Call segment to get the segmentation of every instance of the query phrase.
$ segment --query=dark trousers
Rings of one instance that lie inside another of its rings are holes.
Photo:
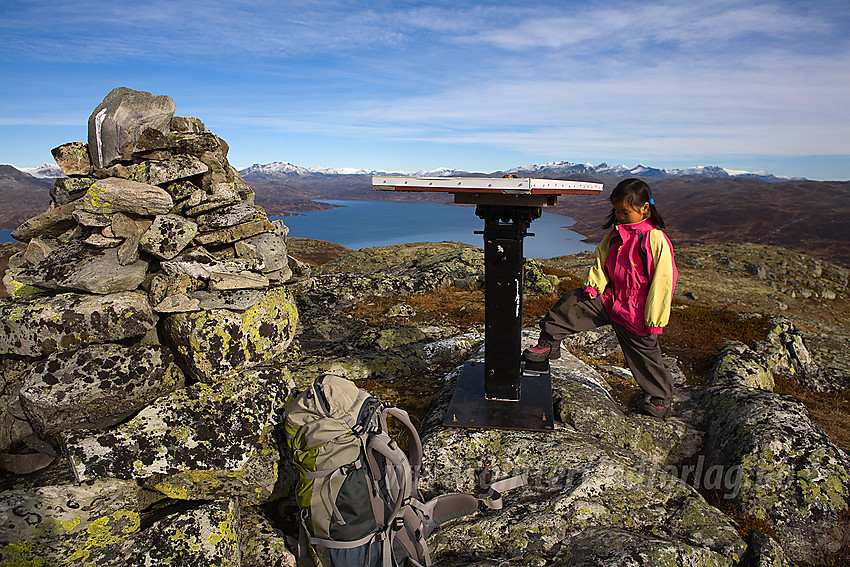
[[[604,307],[600,298],[588,299],[580,288],[567,293],[554,305],[541,322],[541,338],[548,340],[559,341],[571,334],[610,324],[613,328],[627,364],[640,388],[648,395],[668,401],[672,400],[673,390],[673,378],[663,362],[657,335],[651,334],[644,336],[634,334],[622,326],[613,322]]]

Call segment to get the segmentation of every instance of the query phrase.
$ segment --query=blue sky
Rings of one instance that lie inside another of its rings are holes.
[[[286,161],[304,167],[338,167],[414,171],[446,167],[485,172],[553,161],[646,165],[668,168],[711,165],[820,179],[850,179],[850,4],[846,0],[778,1],[523,1],[435,2],[254,0],[237,2],[182,0],[59,2],[0,0],[0,162],[28,168],[52,160],[49,149],[69,141],[85,141],[87,117],[113,87],[123,86],[173,97],[179,115],[196,117],[229,143],[233,166]]]

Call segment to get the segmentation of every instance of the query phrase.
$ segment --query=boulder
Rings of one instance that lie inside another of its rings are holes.
[[[137,482],[113,479],[100,479],[83,483],[54,485],[34,488],[20,488],[0,492],[0,509],[7,511],[0,516],[0,542],[28,543],[36,547],[50,540],[85,532],[93,523],[119,510],[138,513],[140,492]]]
[[[711,383],[716,384],[736,384],[751,388],[756,388],[769,391],[773,391],[775,384],[773,372],[766,365],[764,360],[759,354],[742,343],[735,341],[728,341],[718,355],[710,371]]]
[[[159,258],[168,260],[177,256],[194,238],[198,231],[197,223],[178,215],[169,214],[165,215],[158,215],[154,220],[151,226],[140,238],[139,245],[141,249]]]
[[[80,291],[103,295],[135,290],[141,285],[147,275],[148,263],[141,260],[124,265],[119,261],[117,248],[106,249],[89,246],[80,241],[73,241],[57,248],[42,261],[27,267],[15,276],[17,281],[23,284],[58,291]]]
[[[238,256],[246,258],[254,258],[262,260],[263,264],[262,272],[267,273],[288,269],[288,257],[286,243],[284,238],[276,233],[264,233],[244,240],[236,241],[235,246],[236,252]]]
[[[211,212],[200,215],[195,219],[201,232],[205,232],[230,227],[247,222],[261,220],[268,220],[265,212],[262,208],[255,205],[250,205],[246,203],[239,203],[222,207]]]
[[[72,202],[65,204],[51,207],[46,211],[36,216],[29,219],[23,223],[12,232],[12,237],[21,242],[27,242],[35,237],[58,237],[74,226],[73,214],[77,207],[77,203]]]
[[[529,478],[527,486],[503,494],[504,508],[497,512],[483,512],[436,531],[428,541],[436,560],[460,556],[465,564],[477,564],[479,558],[510,560],[518,557],[558,555],[566,564],[617,565],[616,559],[605,559],[610,554],[620,554],[625,564],[638,563],[638,557],[659,557],[677,564],[734,565],[743,559],[746,546],[730,519],[707,503],[693,488],[654,465],[580,432],[569,430],[556,424],[554,432],[531,432],[434,427],[422,440],[427,462],[423,472],[423,490],[436,494],[448,491],[476,492],[482,471],[495,480],[523,473]],[[589,563],[581,563],[580,558],[592,551],[601,557]],[[660,564],[649,559],[647,564]]]
[[[24,253],[24,257],[27,264],[37,264],[43,260],[53,252],[59,244],[56,240],[37,237],[35,237],[30,240]]]
[[[56,180],[51,188],[50,193],[53,203],[57,206],[64,205],[76,200],[85,195],[92,183],[97,180],[93,177],[75,177],[73,178],[60,178]]]
[[[82,199],[79,206],[88,212],[106,214],[122,212],[145,216],[153,216],[169,213],[175,204],[167,191],[157,186],[115,177],[109,177],[97,181],[90,186],[86,194]]]
[[[200,215],[219,208],[240,203],[243,199],[232,184],[224,182],[218,182],[210,185],[207,191],[206,186],[197,193],[192,195],[185,214],[190,217],[196,217]]]
[[[26,358],[11,356],[0,356],[0,370],[2,370],[2,378],[0,392],[0,452],[9,451],[14,445],[19,445],[32,434],[33,430],[21,405],[19,393],[21,382],[20,378],[32,361]]]
[[[167,159],[147,161],[132,167],[131,174],[131,180],[153,185],[162,185],[196,176],[200,176],[208,171],[208,166],[192,155],[179,154]]]
[[[72,352],[63,351],[52,353],[45,359],[33,364],[24,376],[20,393],[21,403],[31,423],[42,438],[73,429],[102,429],[117,424],[158,398],[181,386],[183,382],[182,373],[173,362],[170,352],[160,345],[126,347],[112,343],[91,346]]]
[[[264,294],[262,290],[252,289],[239,289],[237,290],[213,291],[200,290],[186,293],[170,294],[156,303],[152,302],[154,311],[161,313],[171,313],[225,309],[235,311],[246,311],[262,300]]]
[[[88,145],[94,167],[99,168],[107,167],[120,161],[130,160],[140,139],[147,129],[152,129],[166,135],[170,130],[171,121],[175,111],[174,101],[169,96],[155,96],[148,92],[136,91],[122,86],[112,90],[94,110],[88,119]]]
[[[284,287],[270,288],[264,295],[262,300],[243,312],[219,309],[187,313],[175,313],[163,317],[162,330],[186,370],[196,379],[205,382],[214,381],[233,369],[244,369],[273,363],[283,355],[293,339],[298,321],[298,313],[293,294]]]
[[[8,301],[0,303],[0,354],[13,354],[37,357],[44,356],[59,350],[76,350],[92,344],[124,341],[143,336],[156,327],[157,319],[143,293],[125,292],[103,296],[97,296],[67,293],[48,297],[40,297],[25,301]]]
[[[181,273],[175,273],[171,275],[160,272],[152,277],[149,284],[148,297],[149,301],[152,306],[158,306],[170,296],[180,296],[194,291],[203,289],[206,283],[200,279]]]
[[[91,161],[87,144],[82,142],[71,142],[59,146],[51,150],[52,155],[64,174],[67,176],[87,176],[92,174],[94,170]]]
[[[38,538],[34,544],[32,540],[22,539],[0,544],[0,555],[5,565],[59,565],[64,564],[97,565],[104,567],[127,565],[120,551],[126,547],[133,547],[133,537],[139,531],[140,519],[138,507],[120,508],[105,512],[100,517],[93,518],[78,531],[47,538]],[[73,517],[67,524],[61,524],[64,529],[72,530],[79,520],[81,527],[83,515]],[[68,501],[68,507],[73,507],[76,503]]]
[[[246,258],[236,258],[228,260],[214,260],[209,256],[203,254],[199,255],[185,255],[170,261],[162,262],[161,266],[166,275],[173,276],[180,274],[204,281],[209,281],[215,274],[237,274],[248,272],[259,274],[262,267],[262,262],[256,259]]]
[[[103,560],[93,564],[120,567],[127,565],[170,565],[239,566],[241,557],[240,543],[241,539],[240,503],[234,500],[198,504],[186,510],[161,518],[122,545],[123,557],[115,557],[109,553],[102,553]]]
[[[107,513],[89,523],[80,531],[42,540],[35,546],[28,540],[19,540],[0,547],[0,554],[7,565],[56,565],[63,564],[96,565],[103,567],[124,567],[128,565],[239,565],[241,530],[239,506],[235,501],[201,503],[190,507],[166,509],[142,526],[139,511],[123,508]]]
[[[260,507],[254,506],[245,506],[241,510],[242,544],[241,542],[242,558],[241,567],[296,567],[296,558],[288,548],[286,542],[286,537],[281,530],[275,527]]]
[[[223,141],[211,132],[207,131],[203,132],[181,133],[176,136],[177,140],[177,151],[199,157],[203,156],[210,152],[215,152],[221,149]],[[223,156],[219,157],[226,157],[226,150]]]
[[[170,124],[170,128],[173,132],[184,133],[194,133],[205,132],[206,128],[202,121],[193,117],[174,116]]]
[[[72,217],[80,225],[91,228],[102,229],[112,225],[112,220],[111,215],[93,213],[80,209],[74,211]]]
[[[245,504],[260,504],[274,496],[279,478],[280,456],[273,429],[280,423],[280,412],[291,395],[291,384],[287,369],[268,368],[234,373],[214,384],[197,383],[159,398],[128,421],[107,432],[68,432],[63,435],[65,449],[79,481],[106,477],[143,480],[146,486],[172,498],[195,500],[237,498]],[[291,478],[282,488],[291,488],[295,477]]]
[[[787,555],[796,562],[817,563],[816,550],[834,548],[850,543],[850,529],[839,528],[850,507],[850,457],[831,442],[821,429],[812,423],[804,405],[793,398],[766,391],[738,386],[716,386],[709,389],[705,397],[709,427],[705,450],[707,463],[736,471],[734,490],[728,496],[743,514],[766,522],[776,531],[776,538]]]
[[[297,387],[307,387],[318,374],[327,372],[342,376],[350,380],[367,380],[371,379],[386,380],[405,377],[434,365],[464,357],[479,348],[484,338],[480,333],[470,332],[439,340],[427,342],[421,342],[424,335],[418,328],[385,329],[379,336],[363,337],[360,341],[373,341],[380,351],[368,350],[358,353],[339,356],[323,356],[316,359],[309,359],[292,375]]]
[[[267,219],[254,220],[212,231],[199,234],[195,239],[197,243],[203,246],[219,246],[232,243],[241,240],[263,233],[275,231],[274,225]]]

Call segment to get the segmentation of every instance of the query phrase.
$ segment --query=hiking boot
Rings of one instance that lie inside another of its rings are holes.
[[[641,409],[643,413],[660,419],[664,419],[668,417],[672,414],[672,402],[663,400],[662,398],[654,397],[650,398],[648,395],[644,401]]]
[[[531,362],[542,362],[547,360],[560,358],[560,341],[551,341],[539,340],[537,345],[525,349],[522,354],[522,358]]]

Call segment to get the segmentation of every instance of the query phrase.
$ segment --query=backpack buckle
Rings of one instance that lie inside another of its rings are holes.
[[[391,525],[393,531],[397,531],[401,530],[404,526],[404,518],[400,516],[393,519]]]

